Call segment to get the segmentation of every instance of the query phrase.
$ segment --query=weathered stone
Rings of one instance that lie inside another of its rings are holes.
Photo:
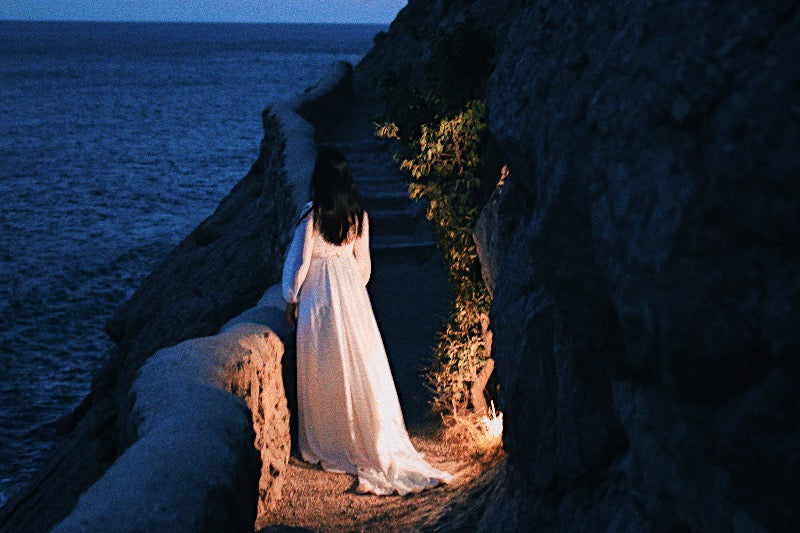
[[[494,293],[500,263],[498,255],[501,242],[503,238],[500,215],[500,204],[503,198],[503,191],[507,177],[508,169],[504,166],[498,183],[481,212],[474,230],[474,237],[480,261],[482,276],[491,295]]]
[[[796,3],[622,1],[613,5],[584,2],[412,1],[355,71],[356,84],[376,92],[387,75],[422,88],[424,53],[439,30],[464,20],[493,35],[495,67],[485,86],[490,130],[509,164],[510,178],[486,210],[477,232],[483,266],[494,295],[492,311],[493,350],[504,415],[508,473],[497,481],[482,515],[470,524],[481,529],[637,530],[796,529],[800,523],[800,440],[800,404],[793,392],[800,386],[800,165],[800,122],[796,113],[800,74],[800,11]]]
[[[310,123],[315,125],[317,137],[327,133],[327,128],[336,124],[344,116],[353,100],[353,68],[351,64],[344,61],[339,61],[330,66],[328,73],[314,86],[307,88],[303,94],[299,95],[296,107],[297,113]]]
[[[283,350],[280,340],[265,325],[239,324],[226,332],[215,336],[188,340],[173,347],[160,350],[144,364],[132,388],[136,400],[130,419],[135,421],[137,439],[91,488],[82,494],[75,509],[53,531],[251,531],[258,513],[265,513],[279,496],[289,457],[288,414],[283,390],[280,361]]]
[[[280,498],[288,463],[291,445],[287,401],[283,385],[281,358],[283,351],[283,345],[273,338],[269,338],[269,349],[264,348],[264,337],[255,337],[251,336],[240,339],[240,345],[248,351],[242,361],[226,364],[223,380],[226,389],[243,398],[249,408],[255,433],[255,448],[260,451],[261,467],[258,495],[258,518],[267,515],[269,511]],[[230,331],[234,336],[254,328],[253,324],[244,323],[234,326]]]

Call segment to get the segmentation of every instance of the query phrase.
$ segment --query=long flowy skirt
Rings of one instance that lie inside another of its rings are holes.
[[[385,350],[366,289],[360,277],[352,253],[339,256],[313,258],[298,299],[297,370],[299,448],[304,461],[321,464],[326,471],[350,473],[358,476],[358,491],[382,494],[417,492],[452,479],[450,475],[431,466],[413,446],[407,433]]]

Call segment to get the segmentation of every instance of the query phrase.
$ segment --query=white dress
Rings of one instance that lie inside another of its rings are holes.
[[[318,463],[327,471],[358,475],[358,491],[384,495],[396,492],[402,495],[451,481],[452,476],[431,466],[413,446],[408,436],[386,354],[366,288],[371,269],[369,253],[369,223],[365,212],[362,234],[339,246],[326,242],[314,226],[312,214],[307,214],[298,225],[284,266],[282,283],[284,298],[289,302],[298,302],[297,341],[297,377],[299,450],[305,462]]]

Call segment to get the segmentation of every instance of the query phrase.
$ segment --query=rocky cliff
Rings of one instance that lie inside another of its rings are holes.
[[[412,0],[355,71],[358,90],[379,94],[386,77],[423,91],[433,69],[431,43],[458,25],[474,26],[492,37],[492,66],[484,88],[491,134],[497,141],[511,174],[485,210],[479,243],[494,297],[491,317],[508,461],[492,486],[441,526],[467,525],[483,529],[784,530],[800,527],[800,357],[800,61],[800,9],[796,2],[626,1],[612,3],[550,1]]]

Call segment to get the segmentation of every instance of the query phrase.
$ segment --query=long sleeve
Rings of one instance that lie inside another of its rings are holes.
[[[363,224],[361,235],[355,241],[353,250],[359,269],[360,275],[365,286],[369,280],[371,275],[371,261],[369,249],[369,222],[367,213],[364,211]]]
[[[288,302],[295,303],[309,269],[312,255],[313,217],[309,214],[301,220],[296,229],[284,265],[282,275],[282,290],[284,299]]]

